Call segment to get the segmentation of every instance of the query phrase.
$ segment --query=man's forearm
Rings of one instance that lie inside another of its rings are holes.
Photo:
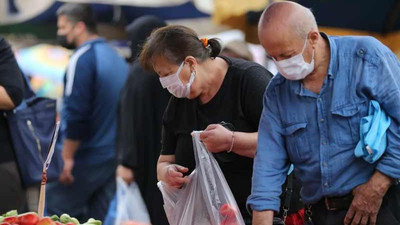
[[[80,144],[80,141],[77,140],[65,139],[63,144],[62,157],[64,161],[67,160],[73,160],[75,153],[78,148]]]
[[[273,223],[273,217],[274,213],[272,210],[260,211],[254,211],[253,209],[253,225],[272,225]]]
[[[370,182],[373,186],[374,190],[375,190],[383,196],[385,195],[387,191],[390,187],[393,181],[393,179],[384,174],[377,170],[376,170],[368,182]]]

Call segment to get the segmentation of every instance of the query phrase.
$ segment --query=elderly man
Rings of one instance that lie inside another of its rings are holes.
[[[400,65],[397,58],[388,48],[372,37],[333,37],[319,32],[315,19],[310,10],[290,1],[271,4],[264,12],[259,23],[259,39],[266,51],[274,60],[280,73],[271,80],[264,97],[264,107],[260,122],[257,153],[254,164],[252,193],[248,200],[248,205],[253,211],[253,225],[272,224],[273,211],[279,210],[279,196],[291,161],[295,166],[296,176],[302,181],[303,187],[301,193],[303,201],[307,204],[307,220],[315,224],[400,224],[399,187],[396,182],[400,177]],[[383,155],[377,162],[370,164],[362,158],[357,158],[354,154],[354,150],[360,138],[360,119],[368,114],[368,108],[370,100],[376,100],[384,111],[391,117],[391,124],[387,131],[387,146]]]

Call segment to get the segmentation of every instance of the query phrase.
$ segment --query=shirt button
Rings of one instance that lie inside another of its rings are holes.
[[[326,142],[324,141],[322,141],[322,145],[326,145]]]
[[[328,185],[327,181],[326,183],[325,181],[324,186],[327,187]]]
[[[322,119],[320,119],[320,122],[323,123],[325,121],[322,117]]]
[[[318,101],[321,102],[323,100],[320,98],[318,98]]]
[[[327,163],[325,161],[323,164],[324,167],[327,167]]]
[[[359,54],[364,54],[364,50],[362,49],[360,49],[359,52]]]

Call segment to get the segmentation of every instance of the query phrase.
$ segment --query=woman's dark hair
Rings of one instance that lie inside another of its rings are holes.
[[[178,25],[168,25],[170,26],[163,27],[153,31],[151,35],[149,36],[140,53],[139,60],[142,67],[149,71],[153,71],[153,66],[152,61],[154,57],[161,56],[165,57],[170,63],[179,64],[188,56],[192,56],[201,62],[209,58],[214,58],[218,56],[221,51],[221,45],[217,38],[209,39],[208,40],[207,46],[204,46],[202,41],[198,37],[195,31],[184,26]]]
[[[69,3],[65,3],[56,12],[57,16],[64,15],[66,16],[68,20],[74,23],[81,22],[82,22],[86,25],[86,29],[91,33],[97,33],[96,23],[95,16],[90,5],[85,4]]]

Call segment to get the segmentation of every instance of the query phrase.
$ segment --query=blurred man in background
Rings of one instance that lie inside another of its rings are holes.
[[[115,191],[115,152],[116,118],[117,106],[119,95],[128,75],[128,66],[122,58],[106,43],[104,39],[98,36],[96,29],[96,22],[90,6],[77,4],[65,4],[57,10],[58,20],[57,24],[58,28],[57,34],[60,45],[75,50],[69,62],[64,81],[63,103],[61,111],[61,125],[59,147],[62,151],[64,167],[58,182],[47,185],[47,213],[60,215],[66,212],[84,222],[90,217],[102,220],[106,214],[109,202]]]

